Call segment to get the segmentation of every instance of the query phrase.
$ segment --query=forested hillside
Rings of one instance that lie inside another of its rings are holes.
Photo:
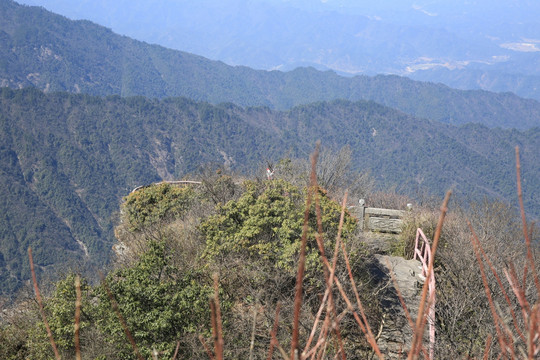
[[[379,354],[379,359],[402,359],[406,353],[423,359],[420,353],[430,351],[434,360],[467,357],[494,360],[506,353],[510,359],[536,359],[540,346],[537,316],[539,288],[534,285],[538,272],[536,245],[524,250],[520,216],[507,204],[490,200],[477,202],[468,207],[444,201],[440,213],[434,200],[405,211],[400,235],[359,230],[358,208],[348,208],[317,185],[317,175],[333,169],[340,178],[346,174],[325,160],[324,150],[312,157],[311,187],[306,187],[302,165],[269,180],[254,177],[242,178],[223,172],[212,173],[202,184],[157,184],[136,190],[124,198],[115,232],[118,242],[114,264],[99,284],[75,273],[64,274],[40,301],[28,294],[0,314],[0,358],[45,360],[76,357],[118,360],[186,358],[191,359],[243,359],[286,359],[285,349],[309,349],[302,352],[328,358],[367,359]],[[430,261],[429,274],[436,277],[428,298],[422,298],[420,288],[427,289],[426,275],[419,260],[411,258],[418,226],[437,244],[435,268]],[[500,320],[494,315],[496,305],[501,313],[510,313],[512,325],[504,329],[508,337],[494,337]],[[379,205],[404,209],[409,198],[385,193]],[[423,324],[413,325],[410,318],[424,320],[437,336],[422,339]],[[40,306],[50,325],[48,336],[39,313]],[[490,271],[486,276],[480,256],[485,258]],[[521,284],[515,285],[522,270],[527,274]],[[329,264],[332,252],[332,271],[324,271],[324,264]],[[413,346],[416,335],[423,344],[419,349]],[[435,310],[429,305],[437,293]],[[508,273],[509,284],[499,274]]]
[[[144,96],[154,98],[181,96],[212,103],[231,102],[243,106],[266,106],[277,109],[286,110],[296,105],[331,99],[372,100],[415,116],[452,124],[481,123],[491,127],[516,128],[524,129],[540,125],[540,103],[533,100],[526,100],[509,93],[498,94],[481,91],[458,91],[439,84],[417,82],[396,76],[358,76],[351,78],[341,77],[330,71],[321,72],[311,68],[301,68],[290,72],[258,71],[242,66],[234,67],[191,54],[141,42],[115,34],[110,30],[87,21],[73,21],[40,8],[19,5],[11,0],[0,0],[0,85],[12,87],[34,86],[46,91],[65,91],[98,95]]]
[[[69,266],[90,260],[90,266],[106,262],[112,243],[112,215],[118,208],[120,199],[135,187],[163,179],[172,179],[194,170],[202,164],[230,157],[238,164],[257,164],[265,156],[282,149],[279,140],[267,141],[263,133],[223,109],[182,99],[159,101],[136,98],[123,100],[119,97],[99,98],[83,95],[54,94],[45,95],[37,90],[12,91],[3,89],[1,99],[1,180],[4,190],[1,202],[2,263],[3,293],[9,293],[17,287],[21,278],[28,278],[27,262],[21,260],[28,246],[32,246],[39,255],[41,266],[62,263]]]
[[[196,2],[176,0],[162,0],[158,3],[146,0],[89,1],[51,0],[17,0],[20,4],[39,5],[73,19],[86,19],[111,28],[116,32],[137,39],[175,49],[185,51],[230,64],[243,65],[258,69],[293,69],[300,66],[313,66],[319,69],[331,69],[350,75],[396,74],[419,80],[441,83],[457,89],[480,89],[498,92],[512,92],[523,97],[540,100],[540,59],[538,44],[540,4],[531,0],[469,1],[465,0],[441,1],[402,0],[374,2],[351,0],[316,1],[310,0],[200,0]]]
[[[282,113],[265,108],[244,108],[231,104],[213,105],[180,98],[155,100],[138,97],[122,98],[118,96],[102,97],[64,93],[46,94],[35,89],[12,90],[5,88],[0,91],[0,181],[4,192],[0,199],[1,219],[0,270],[3,294],[10,294],[29,274],[25,259],[27,246],[33,247],[39,267],[52,273],[56,265],[90,267],[106,263],[113,241],[112,228],[121,198],[135,187],[164,179],[178,179],[197,172],[202,164],[219,163],[234,170],[255,173],[266,165],[265,160],[276,161],[283,157],[305,157],[317,139],[326,147],[335,151],[348,145],[352,152],[352,168],[357,171],[370,172],[380,187],[395,187],[396,191],[416,196],[427,194],[440,195],[449,188],[453,188],[457,199],[468,200],[487,196],[514,203],[515,195],[514,145],[521,147],[525,198],[528,214],[539,216],[540,168],[538,153],[540,137],[538,128],[525,131],[492,129],[479,125],[457,127],[415,118],[372,102],[332,101],[297,107]]]

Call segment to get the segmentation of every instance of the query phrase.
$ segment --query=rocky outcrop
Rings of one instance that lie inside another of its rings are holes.
[[[378,288],[380,304],[383,315],[382,323],[377,335],[377,342],[382,352],[388,359],[400,359],[405,358],[410,348],[413,332],[400,301],[396,288],[396,284],[414,322],[418,312],[421,290],[424,280],[421,274],[421,263],[416,260],[406,260],[400,257],[385,255],[374,255],[374,260],[371,267],[371,271]],[[395,280],[394,282],[390,273],[392,273]]]

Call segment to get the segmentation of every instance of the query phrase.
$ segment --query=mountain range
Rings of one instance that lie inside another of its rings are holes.
[[[146,0],[91,1],[87,0],[23,0],[25,4],[39,5],[74,19],[87,19],[111,28],[116,32],[130,37],[197,54],[233,65],[242,65],[265,70],[290,70],[300,66],[312,66],[318,69],[331,69],[341,74],[354,75],[394,74],[444,84],[461,89],[480,89],[499,92],[513,92],[523,97],[540,99],[540,22],[537,15],[540,11],[539,2],[527,0],[472,1],[460,0],[388,0],[377,2],[362,2],[351,0],[202,0],[195,2],[187,0],[164,0],[157,2]]]
[[[336,151],[345,146],[351,147],[353,170],[371,172],[381,189],[392,187],[412,196],[425,192],[438,196],[453,187],[456,198],[465,201],[487,197],[515,204],[514,146],[521,148],[524,194],[528,214],[540,217],[540,157],[540,103],[510,94],[455,90],[443,85],[418,82],[396,76],[368,76],[342,77],[333,72],[304,68],[288,72],[255,70],[240,66],[231,66],[195,55],[129,39],[88,21],[73,21],[37,7],[22,6],[10,0],[0,0],[0,112],[0,183],[4,192],[0,200],[0,294],[10,296],[30,277],[25,253],[30,246],[41,274],[73,268],[92,270],[106,266],[114,240],[113,228],[121,199],[135,187],[166,179],[177,179],[196,173],[202,164],[218,163],[238,171],[254,171],[268,159],[277,160],[284,156],[306,158],[316,140]]]
[[[114,240],[112,230],[121,199],[135,187],[166,179],[178,179],[194,173],[204,163],[220,163],[241,172],[261,168],[266,160],[288,156],[306,158],[315,141],[320,139],[325,146],[336,150],[343,146],[351,147],[353,170],[372,173],[380,188],[395,187],[402,193],[414,194],[420,191],[441,196],[448,188],[454,188],[455,198],[466,201],[487,197],[515,203],[514,146],[519,145],[521,149],[525,201],[528,212],[536,217],[540,213],[539,150],[540,146],[540,128],[525,131],[494,129],[472,124],[459,127],[416,118],[373,102],[338,100],[299,106],[287,111],[277,111],[266,108],[245,108],[229,103],[217,106],[184,98],[150,99],[139,97],[100,97],[83,94],[55,93],[46,94],[36,89],[11,90],[4,87],[0,94],[0,181],[2,188],[0,230],[0,279],[4,295],[14,292],[29,275],[25,250],[31,245],[40,270],[70,267],[95,268],[107,263]]]
[[[540,125],[540,103],[534,100],[522,99],[510,93],[499,94],[482,91],[459,91],[440,84],[418,82],[395,76],[366,76],[344,77],[330,71],[321,72],[311,68],[301,68],[288,72],[255,70],[241,66],[231,66],[188,53],[164,48],[117,35],[110,30],[87,21],[73,21],[40,8],[19,5],[11,0],[0,0],[0,85],[14,87],[35,86],[46,91],[66,91],[102,95],[141,96],[161,98],[179,96],[213,103],[232,102],[242,106],[266,106],[280,110],[316,101],[337,99],[358,100],[372,100],[415,116],[452,124],[481,123],[491,127],[516,128],[524,129]]]

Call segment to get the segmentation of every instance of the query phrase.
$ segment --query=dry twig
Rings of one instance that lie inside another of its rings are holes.
[[[537,290],[539,296],[540,298],[540,281],[537,274],[534,259],[532,253],[531,239],[529,235],[524,206],[522,193],[521,178],[520,169],[521,171],[519,152],[519,147],[516,146],[515,150],[516,156],[516,165],[517,187],[518,196],[522,221],[523,229],[524,236],[527,250],[527,257],[531,270]],[[525,266],[524,271],[524,281],[526,276],[527,266]]]
[[[45,313],[39,289],[33,261],[32,252],[31,248],[29,246],[28,252],[30,267],[31,271],[33,284],[36,295],[36,299],[38,303],[41,315],[54,353],[57,360],[61,359],[48,322]]]
[[[136,344],[135,340],[130,331],[125,320],[120,311],[118,304],[115,299],[105,279],[101,273],[100,275],[102,279],[102,282],[109,298],[114,311],[118,318],[128,339],[129,340],[135,354],[139,360],[144,360]]]
[[[76,298],[75,307],[75,340],[74,338],[75,346],[75,354],[76,360],[81,360],[80,341],[79,335],[80,329],[80,317],[82,297],[81,290],[81,286],[80,277],[77,275],[75,279]]]
[[[210,299],[211,317],[212,330],[214,343],[214,348],[215,356],[217,360],[223,360],[223,353],[224,345],[221,313],[219,301],[219,292],[218,275],[216,272],[213,277],[214,279],[214,296]]]
[[[177,357],[179,352],[180,345],[180,341],[177,341],[177,345],[175,349],[175,351],[173,355],[172,360],[176,360]]]
[[[214,357],[210,349],[206,343],[202,335],[199,335],[199,339],[205,350],[210,360],[214,360]]]
[[[267,360],[271,360],[273,352],[274,346],[276,346],[277,342],[277,332],[279,324],[279,314],[281,306],[281,302],[278,302],[276,308],[276,312],[272,329],[271,334],[271,338]]]
[[[317,142],[316,148],[311,158],[311,169],[310,184],[307,195],[305,212],[304,215],[304,223],[302,232],[300,252],[295,291],[294,309],[292,330],[291,349],[291,359],[296,360],[299,355],[299,331],[300,313],[302,304],[303,282],[305,267],[305,263],[307,239],[309,215],[314,187],[315,182],[316,184],[316,165],[318,157],[320,143]]]

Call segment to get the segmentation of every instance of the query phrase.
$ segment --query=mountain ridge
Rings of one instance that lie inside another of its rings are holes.
[[[496,3],[484,1],[454,1],[450,7],[445,1],[386,1],[382,4],[361,4],[351,1],[303,1],[257,0],[253,1],[231,0],[190,1],[163,0],[158,4],[145,0],[107,2],[103,1],[21,0],[28,4],[41,5],[74,19],[88,19],[111,28],[116,32],[141,40],[223,61],[231,65],[243,65],[258,69],[291,69],[300,65],[331,69],[341,74],[356,75],[394,74],[420,80],[441,83],[460,89],[480,89],[498,92],[512,91],[520,96],[540,100],[540,88],[538,84],[539,41],[540,23],[535,15],[540,9],[539,5],[531,1],[500,1]]]
[[[111,30],[87,21],[73,21],[40,8],[19,5],[10,0],[0,0],[0,85],[13,87],[34,86],[47,91],[60,91],[81,92],[96,95],[146,96],[160,98],[182,96],[211,103],[232,102],[244,106],[267,106],[281,111],[297,105],[340,98],[350,100],[372,100],[416,116],[453,124],[480,122],[492,127],[517,128],[524,129],[540,125],[540,102],[521,98],[512,94],[498,94],[475,90],[471,91],[456,90],[439,84],[423,83],[395,76],[358,76],[351,78],[342,77],[330,71],[320,72],[310,68],[301,68],[288,72],[254,70],[243,66],[229,66],[221,62],[208,60],[203,57],[144,43],[114,34]]]
[[[420,192],[439,196],[452,187],[456,198],[467,200],[489,197],[514,204],[514,145],[520,145],[525,202],[529,215],[539,216],[540,190],[537,150],[540,146],[540,127],[524,131],[492,129],[478,123],[458,127],[417,118],[373,102],[337,100],[298,106],[284,112],[262,107],[245,108],[229,103],[217,105],[181,98],[153,99],[115,96],[99,97],[85,94],[45,93],[33,88],[18,90],[2,88],[0,94],[0,182],[6,191],[0,202],[2,213],[0,220],[0,263],[4,293],[15,291],[28,276],[26,250],[30,245],[39,256],[38,267],[57,268],[62,264],[78,264],[84,267],[101,267],[106,263],[114,239],[112,231],[121,198],[137,186],[162,180],[180,179],[189,174],[196,174],[202,164],[214,163],[243,172],[257,173],[267,159],[276,161],[284,156],[306,158],[315,141],[320,139],[325,147],[336,150],[348,145],[352,152],[352,170],[372,173],[381,188],[394,186],[398,192],[414,196]]]

